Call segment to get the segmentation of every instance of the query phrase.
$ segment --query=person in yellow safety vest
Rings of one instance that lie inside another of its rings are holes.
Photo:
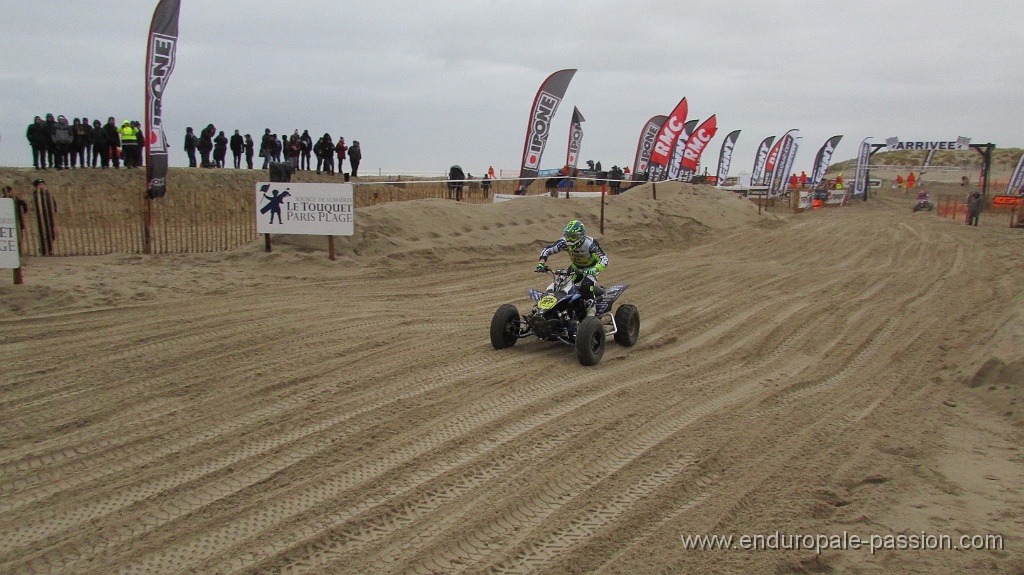
[[[126,168],[131,168],[138,167],[138,134],[129,120],[125,120],[118,132],[121,140],[122,154],[124,162]]]

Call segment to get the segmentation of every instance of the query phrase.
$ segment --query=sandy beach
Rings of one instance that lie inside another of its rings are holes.
[[[323,237],[279,237],[268,254],[259,241],[221,253],[25,258],[25,285],[13,286],[5,269],[0,294],[3,365],[0,391],[0,572],[15,574],[593,573],[631,575],[653,573],[1020,574],[1024,569],[1024,452],[1024,335],[1023,230],[1008,228],[1004,215],[984,213],[978,227],[912,210],[907,193],[884,187],[868,202],[795,214],[765,212],[730,191],[672,183],[607,198],[605,232],[599,232],[600,200],[533,198],[477,206],[436,199],[359,207],[354,236],[337,238],[338,260],[329,261]],[[528,309],[527,289],[547,284],[533,269],[538,252],[573,218],[582,219],[611,257],[602,284],[629,283],[619,302],[637,305],[641,318],[640,342],[630,350],[610,343],[599,366],[582,368],[569,347],[528,339],[496,352],[487,340],[491,314],[503,302]],[[914,535],[946,536],[956,547],[989,536],[983,549],[739,549],[741,536],[854,536],[884,544]],[[733,549],[688,549],[685,537],[734,536]]]

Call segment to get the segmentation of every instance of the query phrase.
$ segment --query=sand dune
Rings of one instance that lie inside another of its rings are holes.
[[[277,237],[269,255],[258,242],[233,252],[197,255],[27,259],[24,286],[0,286],[4,363],[0,393],[0,573],[257,573],[1021,573],[1024,469],[1020,448],[1024,322],[1019,234],[988,213],[977,228],[911,210],[902,193],[884,192],[868,203],[795,215],[759,214],[756,206],[725,191],[673,184],[608,198],[605,231],[598,234],[599,201],[530,198],[495,205],[462,205],[435,199],[357,209],[355,236],[337,240],[338,261],[330,262],[323,238]],[[544,283],[531,271],[538,251],[571,218],[583,218],[611,255],[603,283],[631,283],[619,302],[636,304],[643,319],[639,344],[630,350],[610,345],[600,366],[582,368],[568,347],[530,340],[496,352],[486,336],[491,314],[502,302],[527,306],[526,290]],[[688,550],[680,540],[686,535],[835,534],[845,532],[861,536],[1001,534],[1004,550],[938,551]]]

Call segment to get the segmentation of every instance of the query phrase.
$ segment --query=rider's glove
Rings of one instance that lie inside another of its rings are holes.
[[[583,275],[586,275],[595,276],[598,274],[598,270],[596,268],[590,267],[591,268],[586,268],[582,270],[581,271]]]
[[[536,265],[535,271],[538,273],[542,273],[547,271],[548,267],[546,263],[544,262],[538,262],[537,267]]]

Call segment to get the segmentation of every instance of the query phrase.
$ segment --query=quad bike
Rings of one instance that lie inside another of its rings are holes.
[[[591,366],[599,363],[604,353],[606,338],[612,336],[617,344],[631,348],[638,340],[640,325],[639,311],[631,304],[619,305],[613,315],[611,306],[629,284],[616,285],[606,288],[595,288],[594,314],[588,316],[586,305],[574,280],[575,273],[564,269],[552,270],[546,267],[537,271],[552,275],[552,282],[544,292],[531,289],[527,292],[535,304],[524,317],[513,304],[503,304],[496,311],[490,324],[490,337],[493,348],[500,349],[511,347],[520,339],[533,336],[546,341],[557,341],[575,347],[578,360],[582,365]]]
[[[934,210],[934,204],[929,200],[927,196],[919,197],[913,208],[912,212],[916,212],[925,210],[930,211]]]

